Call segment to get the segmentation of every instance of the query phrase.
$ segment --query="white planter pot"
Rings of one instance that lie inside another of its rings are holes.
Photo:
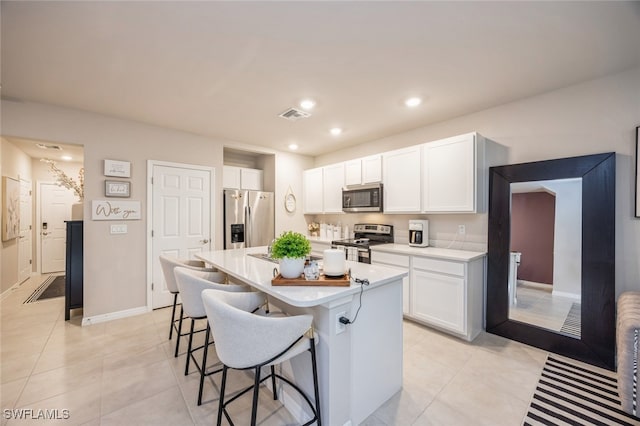
[[[299,278],[302,274],[304,270],[305,261],[305,257],[299,258],[285,258],[280,259],[280,273],[283,278]]]

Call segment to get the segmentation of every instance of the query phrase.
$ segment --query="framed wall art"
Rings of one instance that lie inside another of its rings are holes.
[[[137,220],[141,218],[141,205],[140,201],[101,200],[92,200],[92,220]]]
[[[119,197],[126,198],[130,197],[130,181],[121,181],[105,180],[105,197]]]
[[[20,185],[18,180],[3,175],[2,180],[3,208],[2,206],[2,240],[5,241],[11,240],[19,237],[20,229]]]
[[[104,176],[119,177],[129,178],[131,175],[131,163],[127,161],[110,160],[106,159],[104,161]]]

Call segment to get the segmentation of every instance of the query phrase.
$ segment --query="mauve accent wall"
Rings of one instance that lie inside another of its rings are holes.
[[[545,192],[531,192],[529,193],[512,193],[511,238],[511,252],[522,252],[521,260],[518,270],[518,279],[553,285],[554,235],[555,207],[555,196]]]

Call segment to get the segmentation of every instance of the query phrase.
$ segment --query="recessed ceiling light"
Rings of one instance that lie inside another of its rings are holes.
[[[298,149],[298,145],[294,143],[290,144],[289,144],[288,148],[291,150],[296,150]]]
[[[315,105],[315,101],[314,101],[311,99],[305,99],[300,102],[300,107],[306,110],[308,110],[312,109]]]
[[[68,155],[64,155],[60,157],[62,158],[60,159],[67,161],[71,161],[72,159],[72,157]]]
[[[335,136],[337,136],[341,134],[343,130],[342,129],[338,127],[333,127],[335,128],[330,129],[330,133]]]
[[[422,103],[422,99],[421,99],[417,97],[412,97],[405,100],[405,105],[408,107],[416,107]]]

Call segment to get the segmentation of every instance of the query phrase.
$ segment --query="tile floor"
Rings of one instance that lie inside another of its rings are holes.
[[[580,300],[573,298],[560,296],[552,294],[553,287],[548,285],[518,280],[517,291],[517,304],[510,307],[509,318],[522,322],[536,325],[540,327],[555,331],[560,331],[574,302],[580,302]]]
[[[78,316],[64,322],[64,298],[46,300],[26,305],[21,304],[44,278],[35,276],[2,299],[0,344],[2,425],[26,424],[107,425],[209,425],[215,423],[218,375],[205,385],[204,405],[196,406],[198,376],[195,372],[184,377],[184,356],[173,358],[173,344],[166,340],[170,310],[163,309],[135,317],[82,327]],[[543,351],[484,332],[471,344],[411,322],[405,322],[404,329],[404,388],[365,421],[365,425],[521,425],[547,354]],[[68,409],[69,419],[53,421],[7,419],[5,408]],[[268,392],[262,392],[259,416],[264,425],[292,425],[292,419],[279,403],[270,399]],[[247,423],[250,413],[250,397],[238,401],[230,410],[240,426]],[[244,372],[234,372],[230,377],[234,388],[239,389],[252,381]]]

